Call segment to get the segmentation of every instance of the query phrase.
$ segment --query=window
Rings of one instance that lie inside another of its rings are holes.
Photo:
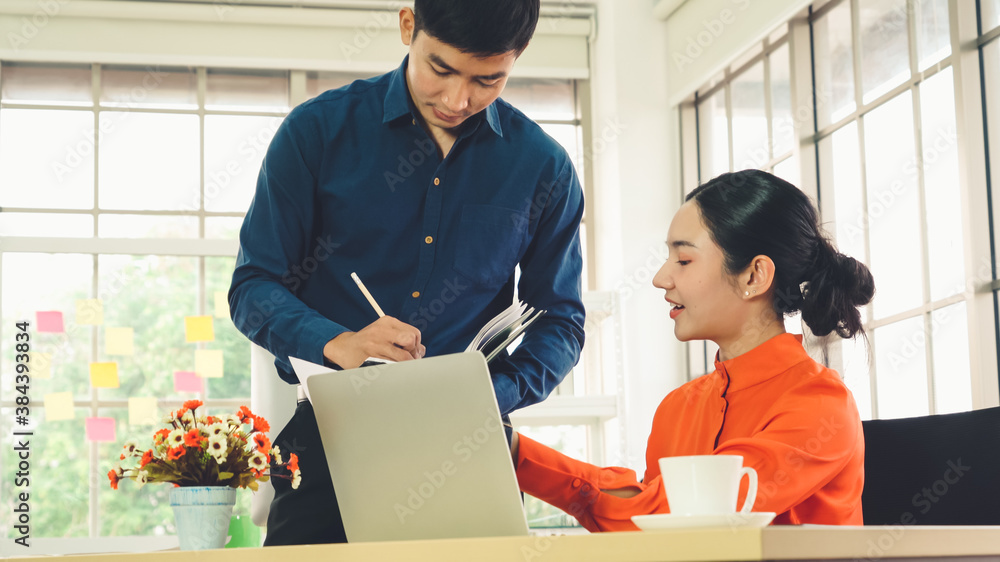
[[[996,392],[996,329],[996,257],[974,234],[985,230],[988,217],[977,214],[976,197],[998,183],[994,165],[992,182],[982,171],[963,174],[959,164],[962,151],[983,170],[998,154],[995,144],[985,140],[1000,127],[996,102],[999,81],[997,1],[979,1],[982,18],[976,47],[984,65],[980,86],[977,61],[960,69],[967,77],[957,79],[962,54],[951,51],[962,40],[953,37],[947,0],[844,0],[826,2],[788,24],[790,40],[774,42],[770,38],[750,51],[762,53],[726,70],[721,80],[713,81],[681,108],[682,128],[696,128],[699,139],[696,163],[702,182],[723,171],[753,167],[771,170],[800,186],[818,201],[823,221],[841,251],[866,263],[876,279],[876,299],[862,310],[870,351],[862,340],[837,342],[822,354],[845,378],[865,418],[904,417],[973,409],[978,392],[983,405],[993,403],[997,396],[981,396],[984,391]],[[987,136],[979,142],[979,108],[964,106],[958,98],[967,88],[975,92],[984,88]],[[690,345],[690,375],[709,371],[714,350]],[[789,73],[788,49],[811,60],[811,77]],[[791,122],[795,136],[782,145],[775,134],[778,111]],[[771,152],[747,140],[746,125],[755,131],[770,131]],[[812,94],[792,99],[774,93],[776,75],[793,89]],[[969,3],[957,11],[964,27],[976,21],[976,8]],[[793,146],[787,167],[781,166],[779,146]],[[990,279],[994,296],[984,305],[982,284]],[[975,152],[977,146],[987,146],[994,158]],[[687,191],[697,185],[689,175],[685,177]],[[777,111],[774,99],[791,101]],[[761,158],[747,158],[756,148]],[[973,125],[960,134],[966,120]]]

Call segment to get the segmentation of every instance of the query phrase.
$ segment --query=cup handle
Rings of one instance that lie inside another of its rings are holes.
[[[747,475],[749,479],[747,493],[743,505],[739,511],[742,513],[750,513],[756,501],[758,482],[758,475],[754,468],[750,467],[743,467],[740,472],[740,479],[742,480],[743,474]]]

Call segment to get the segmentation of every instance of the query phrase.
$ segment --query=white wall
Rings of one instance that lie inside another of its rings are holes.
[[[609,459],[610,463],[623,464],[641,471],[644,466],[644,452],[653,413],[663,396],[684,381],[683,349],[674,338],[662,292],[653,288],[650,280],[665,258],[663,252],[668,224],[680,201],[676,113],[666,103],[666,25],[653,17],[650,0],[598,0],[597,35],[592,50],[593,163],[596,189],[589,205],[594,206],[598,265],[597,288],[621,290],[624,326],[627,415],[624,420],[629,439],[628,459]]]

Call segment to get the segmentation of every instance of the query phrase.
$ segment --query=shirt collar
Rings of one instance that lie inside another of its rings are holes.
[[[787,370],[800,362],[811,359],[803,347],[801,335],[784,333],[770,339],[747,352],[729,360],[721,362],[716,354],[715,366],[717,374],[727,373],[729,378],[728,392],[740,390],[765,381]]]
[[[418,114],[410,98],[406,83],[406,70],[408,62],[408,54],[399,67],[390,73],[389,82],[383,107],[384,113],[382,123],[388,123],[407,115],[412,119],[416,119]],[[494,101],[483,112],[486,120],[490,127],[499,137],[503,137],[497,107],[498,101]],[[469,119],[482,119],[482,115],[476,115]]]

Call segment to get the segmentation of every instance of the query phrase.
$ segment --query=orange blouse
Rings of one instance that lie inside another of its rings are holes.
[[[575,460],[521,435],[516,472],[521,490],[568,512],[590,531],[637,530],[630,518],[634,515],[669,512],[657,459],[668,456],[711,454],[743,455],[744,465],[753,467],[759,475],[758,495],[752,511],[777,513],[774,524],[862,524],[861,496],[864,480],[864,442],[861,422],[854,399],[836,372],[815,362],[803,349],[800,336],[784,333],[731,360],[715,363],[716,370],[675,389],[662,401],[655,414],[647,446],[645,475],[641,483],[631,469],[615,467],[603,468]],[[632,498],[620,498],[600,491],[629,487],[642,490]],[[743,479],[738,505],[742,505],[747,483]]]

